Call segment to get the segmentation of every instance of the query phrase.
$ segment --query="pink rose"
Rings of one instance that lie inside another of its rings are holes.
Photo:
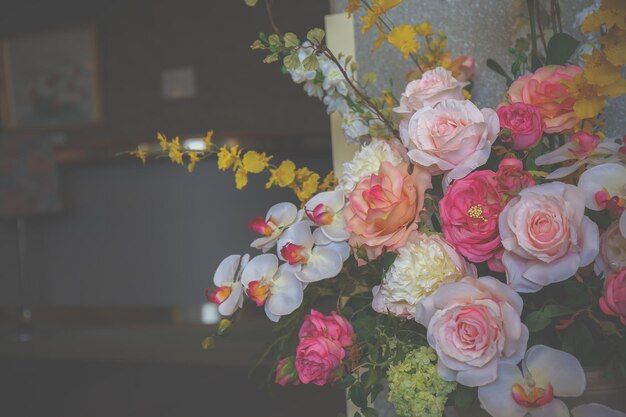
[[[499,131],[499,122],[496,113],[490,109],[479,110],[474,104],[466,100],[445,100],[434,106],[426,106],[419,110],[408,120],[403,120],[400,125],[400,136],[405,146],[409,149],[408,154],[409,158],[419,165],[425,167],[434,175],[445,173],[444,180],[444,189],[452,180],[462,178],[478,167],[484,164],[489,158],[491,147]]]
[[[316,336],[318,337],[306,338],[301,340],[296,350],[296,360],[295,364],[300,381],[305,384],[312,383],[319,386],[325,385],[336,380],[338,372],[342,366],[342,362],[346,354],[345,350],[336,342],[323,336]]]
[[[537,107],[543,118],[545,125],[545,133],[559,133],[565,130],[573,128],[580,120],[576,115],[573,109],[576,100],[574,96],[568,92],[568,87],[563,83],[573,81],[576,76],[582,73],[582,69],[574,65],[565,66],[553,65],[540,68],[532,74],[523,75],[513,82],[509,88],[508,93],[509,102],[514,103],[522,102]]]
[[[404,245],[411,232],[417,229],[416,216],[422,211],[424,200],[424,193],[430,186],[430,174],[419,167],[415,167],[412,174],[408,174],[408,164],[402,163],[396,167],[386,161],[382,161],[378,173],[362,178],[349,196],[349,204],[344,210],[344,215],[346,222],[346,230],[350,233],[349,244],[354,248],[364,248],[369,259],[375,259],[385,251],[392,251]]]
[[[513,150],[523,150],[532,148],[539,142],[543,135],[544,123],[537,107],[520,102],[509,105],[505,105],[498,107],[496,111],[499,118],[501,128],[508,128],[511,132],[511,137],[506,141],[510,142]]]
[[[425,72],[420,79],[414,80],[407,84],[405,91],[402,95],[399,107],[395,108],[394,111],[404,116],[408,117],[416,111],[426,106],[431,107],[444,100],[449,99],[463,100],[464,96],[463,91],[463,87],[469,83],[465,82],[460,82],[455,79],[450,72],[441,67],[436,68]]]
[[[447,241],[454,245],[457,250],[469,260],[473,262],[481,262],[491,260],[502,250],[500,235],[498,229],[498,218],[503,208],[503,199],[499,191],[495,173],[489,170],[474,171],[465,178],[453,182],[439,203],[439,212],[442,222],[442,229]],[[496,271],[502,271],[497,267]]]
[[[605,279],[604,286],[604,294],[599,301],[599,306],[604,313],[610,316],[619,317],[622,324],[626,325],[626,266],[615,273],[610,275]]]
[[[429,344],[437,351],[439,375],[446,381],[455,381],[467,386],[483,386],[495,380],[497,376],[499,363],[515,365],[522,359],[525,353],[529,335],[528,329],[520,320],[523,304],[521,297],[511,288],[492,277],[472,278],[467,276],[459,282],[444,284],[432,295],[426,298],[418,305],[415,318],[417,322],[427,327],[427,337]]]
[[[295,366],[295,356],[290,356],[282,359],[277,363],[275,371],[275,383],[284,387],[290,385],[298,385],[299,383],[298,375]]]
[[[599,234],[597,225],[584,215],[585,205],[585,195],[578,187],[558,182],[552,182],[523,189],[520,194],[509,201],[500,215],[499,227],[505,252],[502,259],[510,286],[520,292],[535,292],[547,285],[565,280],[574,275],[578,269],[593,262],[599,251]]]
[[[497,187],[500,193],[510,196],[515,196],[523,189],[535,185],[535,182],[531,174],[523,169],[523,165],[521,160],[514,158],[505,158],[500,162],[496,176]]]
[[[323,336],[337,342],[340,346],[345,347],[352,345],[354,333],[352,326],[345,318],[333,311],[329,317],[316,310],[312,309],[310,314],[306,315],[303,323],[298,334],[300,339]]]

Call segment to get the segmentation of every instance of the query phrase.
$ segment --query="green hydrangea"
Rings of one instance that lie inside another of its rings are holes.
[[[456,389],[456,383],[444,381],[439,375],[436,368],[437,355],[434,350],[428,347],[421,347],[408,354],[402,362],[389,367],[387,375],[389,386],[389,400],[394,406],[399,417],[442,417],[448,395]]]

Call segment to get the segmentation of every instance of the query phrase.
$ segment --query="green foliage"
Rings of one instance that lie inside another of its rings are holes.
[[[452,395],[452,400],[455,406],[462,408],[468,408],[474,403],[476,395],[476,389],[474,388],[464,386],[459,384],[455,390]]]
[[[508,85],[510,85],[513,81],[513,80],[506,72],[500,64],[494,60],[490,58],[491,59],[487,59],[486,66],[490,69],[498,74],[502,76],[506,79]]]
[[[250,7],[255,7],[258,2],[258,0],[244,0],[246,5]]]
[[[571,36],[565,33],[556,33],[549,41],[547,47],[546,65],[565,65],[581,43]]]
[[[325,35],[325,31],[319,28],[312,28],[307,34],[307,38],[312,44],[317,45],[321,45],[323,40],[324,40]]]
[[[534,311],[527,315],[524,321],[530,332],[537,332],[542,330],[551,324],[551,319],[545,315],[544,311]]]

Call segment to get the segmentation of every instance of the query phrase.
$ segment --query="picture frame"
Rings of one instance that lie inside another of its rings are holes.
[[[102,101],[100,72],[97,48],[96,30],[94,26],[89,26],[62,30],[22,35],[0,40],[0,114],[3,130],[61,130],[99,126],[102,122]]]

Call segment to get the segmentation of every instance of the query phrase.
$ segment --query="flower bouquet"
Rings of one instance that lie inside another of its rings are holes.
[[[216,154],[219,169],[234,171],[237,189],[246,186],[248,175],[269,172],[268,186],[291,188],[302,205],[280,202],[248,224],[260,236],[250,245],[262,253],[228,256],[218,265],[208,297],[226,318],[219,323],[218,335],[236,323],[238,310],[247,302],[263,309],[275,326],[275,339],[261,358],[274,364],[275,380],[279,385],[332,384],[347,391],[352,402],[362,409],[354,415],[376,416],[372,402],[385,387],[398,416],[442,416],[446,405],[462,407],[478,404],[493,417],[554,416],[625,416],[624,412],[596,403],[571,408],[561,399],[580,396],[586,390],[585,366],[598,366],[614,379],[626,378],[626,149],[622,138],[604,137],[601,112],[608,99],[626,93],[622,70],[626,62],[626,3],[620,0],[605,0],[587,15],[580,29],[588,37],[579,41],[561,30],[558,1],[550,1],[547,12],[537,0],[528,0],[529,32],[509,50],[514,60],[510,73],[492,59],[486,64],[506,78],[508,89],[497,109],[479,108],[470,100],[474,63],[470,56],[451,57],[444,33],[434,31],[430,23],[394,25],[385,14],[402,0],[349,0],[347,13],[361,13],[362,31],[378,30],[375,48],[387,41],[415,64],[402,91],[384,90],[374,93],[375,73],[357,74],[358,65],[349,57],[335,54],[326,46],[324,30],[313,28],[302,42],[294,33],[275,33],[258,37],[251,49],[266,51],[265,63],[280,61],[284,72],[341,117],[346,140],[362,145],[337,178],[320,175],[286,160],[274,166],[270,155],[233,146],[216,146],[209,132],[201,148],[190,149],[159,134],[161,151],[191,171],[199,160]],[[145,161],[145,148],[132,152]]]

